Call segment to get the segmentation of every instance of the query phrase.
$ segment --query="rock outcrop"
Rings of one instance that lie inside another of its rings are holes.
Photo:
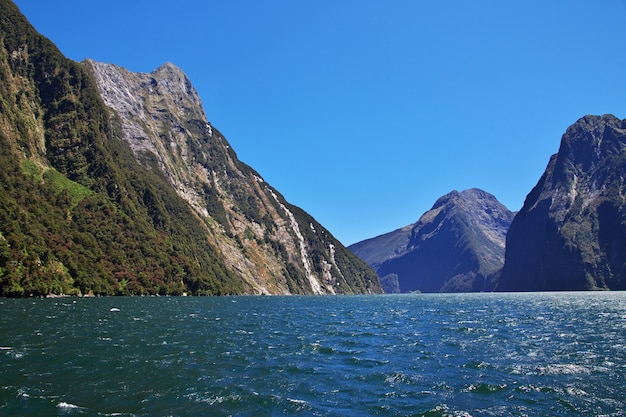
[[[626,188],[624,183],[626,174],[626,120],[621,120],[611,115],[599,116],[585,116],[569,127],[563,136],[558,153],[552,156],[544,173],[538,183],[528,195],[522,208],[513,221],[507,236],[505,263],[497,289],[505,291],[593,290],[598,289],[626,290]]]
[[[476,188],[461,192],[454,191],[442,197],[414,225],[350,246],[350,249],[367,261],[375,268],[387,292],[456,292],[489,291],[495,287],[494,275],[502,268],[506,232],[514,215],[492,195]]]

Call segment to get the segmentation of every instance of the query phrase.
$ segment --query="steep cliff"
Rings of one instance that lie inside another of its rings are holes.
[[[569,127],[563,136],[558,153],[552,156],[542,177],[527,197],[523,207],[516,216],[507,235],[505,263],[497,290],[507,291],[583,290],[604,289],[626,289],[626,189],[624,183],[626,172],[626,120],[620,120],[611,115],[598,116],[585,116]]]
[[[292,206],[254,170],[240,161],[222,134],[208,122],[199,97],[186,75],[174,65],[167,63],[151,73],[133,73],[115,65],[86,61],[94,74],[104,101],[119,117],[124,136],[138,159],[148,168],[165,176],[181,198],[185,199],[205,223],[210,240],[219,250],[228,266],[256,293],[308,293],[319,294],[379,292],[380,288],[373,272],[345,248],[325,229],[304,211]]]
[[[167,63],[152,74],[134,74],[115,66],[87,61],[81,64],[66,59],[51,42],[37,33],[10,1],[0,0],[0,181],[0,294],[13,296],[79,293],[114,294],[157,294],[296,293],[319,294],[381,292],[376,274],[304,211],[291,205],[253,170],[241,162],[221,134],[208,123],[199,98],[186,76],[176,67]]]
[[[487,291],[492,290],[495,285],[494,274],[501,269],[504,259],[504,246],[506,232],[514,215],[492,195],[476,188],[461,192],[454,191],[440,198],[410,229],[410,235],[406,235],[406,228],[350,246],[357,255],[362,254],[376,269],[386,292],[454,292]],[[397,244],[406,241],[403,248]],[[379,266],[379,260],[387,257]]]

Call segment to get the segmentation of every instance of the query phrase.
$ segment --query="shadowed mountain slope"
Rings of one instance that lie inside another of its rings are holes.
[[[527,197],[523,207],[516,216],[508,233],[505,263],[497,290],[507,291],[587,290],[600,289],[626,290],[626,188],[624,183],[626,174],[626,120],[620,120],[611,115],[598,116],[585,116],[569,127],[563,136],[558,153],[552,156],[542,177]]]
[[[504,258],[504,245],[506,232],[514,215],[492,195],[476,188],[460,192],[454,191],[442,197],[414,225],[350,246],[353,251],[375,267],[387,292],[453,292],[486,291],[492,290],[495,285],[493,276],[502,266]]]

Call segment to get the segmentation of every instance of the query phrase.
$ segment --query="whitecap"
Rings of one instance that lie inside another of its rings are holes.
[[[16,351],[11,349],[9,352],[9,354],[12,358],[17,359],[19,359],[23,357],[24,355],[24,353],[19,351]]]
[[[121,310],[118,308],[114,307],[110,309],[110,312],[118,312]]]
[[[566,391],[569,395],[578,396],[585,396],[589,394],[585,391],[579,388],[573,387],[567,387]]]
[[[587,374],[591,373],[590,369],[586,367],[581,365],[571,364],[551,364],[544,367],[540,367],[539,370],[540,374],[567,375],[583,374]]]
[[[392,385],[399,383],[404,383],[409,382],[410,378],[402,372],[396,372],[387,376],[385,379],[385,383]]]
[[[297,399],[287,398],[287,400],[293,403],[300,404],[308,404],[308,402],[304,400]]]
[[[57,404],[57,408],[64,410],[77,410],[83,408],[77,405],[65,402],[59,402],[61,403]]]
[[[64,402],[62,402],[57,405],[58,408],[80,408],[76,405]]]
[[[310,406],[308,402],[304,400],[291,398],[286,398],[287,401],[295,405],[297,411],[302,411],[306,409],[310,409]]]

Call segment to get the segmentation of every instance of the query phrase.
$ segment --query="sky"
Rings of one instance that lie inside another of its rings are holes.
[[[492,194],[510,210],[517,211],[542,174],[551,155],[558,151],[560,140],[567,127],[586,114],[626,116],[626,0],[429,1],[407,0],[176,0],[60,0],[56,1],[16,0],[18,7],[40,33],[52,40],[67,57],[80,62],[86,58],[112,63],[136,72],[149,72],[170,61],[185,71],[201,97],[209,121],[224,134],[241,160],[255,169],[291,203],[302,207],[346,246],[415,223],[443,194],[478,187]]]

